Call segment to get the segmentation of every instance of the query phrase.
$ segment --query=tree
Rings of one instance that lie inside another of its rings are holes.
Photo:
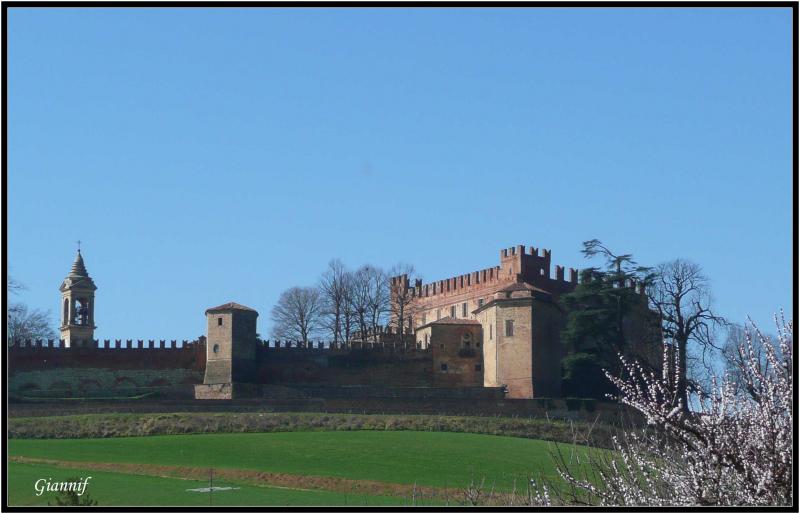
[[[367,301],[367,310],[369,322],[374,333],[385,322],[385,318],[390,309],[390,299],[389,280],[386,273],[382,269],[375,267],[370,267],[367,276],[369,283]]]
[[[310,287],[293,287],[283,292],[278,302],[272,309],[271,318],[274,324],[273,329],[273,337],[281,339],[290,339],[307,343],[311,337],[317,335],[322,326],[324,305],[322,298],[318,289]]]
[[[695,411],[687,412],[672,402],[674,382],[622,357],[623,373],[617,376],[607,375],[620,391],[619,400],[642,414],[648,423],[648,428],[629,432],[625,438],[615,438],[614,452],[590,451],[584,455],[589,460],[581,466],[569,466],[562,452],[558,454],[559,473],[574,489],[568,493],[572,502],[619,506],[689,506],[712,505],[739,506],[770,506],[793,505],[793,323],[785,321],[782,316],[776,317],[777,341],[772,341],[751,322],[752,330],[746,330],[737,352],[743,359],[736,362],[737,374],[718,377],[712,374],[711,395],[698,400]],[[662,352],[665,360],[674,359],[676,355],[667,341]],[[757,356],[757,348],[763,348],[762,359]],[[747,394],[736,394],[741,389]]]
[[[56,332],[52,327],[52,322],[49,313],[36,309],[29,309],[24,303],[18,302],[8,303],[7,312],[7,338],[9,342],[56,338]],[[22,284],[9,276],[7,284],[8,295],[17,295],[26,287]]]
[[[606,269],[590,268],[583,270],[581,283],[571,292],[560,296],[560,304],[566,312],[566,324],[562,334],[562,341],[565,345],[567,354],[562,363],[564,370],[564,389],[566,395],[602,397],[612,392],[611,384],[604,378],[603,369],[618,370],[617,353],[629,354],[639,347],[633,341],[630,327],[636,324],[643,327],[638,337],[649,337],[647,326],[649,317],[643,297],[630,284],[635,282],[642,288],[651,278],[650,269],[637,265],[630,254],[616,255],[596,239],[584,242],[582,252],[587,259],[603,255],[606,259]]]
[[[670,349],[676,353],[676,359],[669,359],[672,367],[664,370],[667,377],[674,378],[675,382],[673,403],[680,406],[686,413],[689,409],[689,398],[690,386],[687,377],[689,345],[694,344],[699,347],[704,359],[708,350],[718,348],[713,341],[715,327],[725,324],[725,319],[713,313],[711,295],[708,280],[699,265],[682,259],[678,259],[659,265],[656,269],[647,290],[651,306],[659,315],[663,336],[669,344]]]
[[[343,264],[338,258],[329,262],[327,270],[323,274],[320,280],[319,287],[324,307],[323,314],[325,327],[330,331],[333,340],[336,344],[347,336],[343,332],[350,332],[344,328],[348,299],[348,289],[350,285],[350,275]]]
[[[24,341],[42,339],[56,339],[56,333],[52,327],[52,323],[49,314],[43,311],[36,309],[30,310],[25,304],[19,303],[14,303],[9,305],[7,318],[8,322],[7,329],[7,336],[9,341]]]
[[[354,321],[360,335],[362,341],[366,340],[368,329],[368,318],[370,295],[371,279],[370,281],[371,269],[370,265],[365,265],[354,272],[352,276],[350,294],[350,306],[353,313]]]
[[[413,321],[415,314],[414,289],[409,287],[410,277],[414,277],[415,271],[413,265],[400,263],[394,266],[390,271],[389,276],[392,277],[389,287],[389,295],[391,318],[395,324],[397,329],[397,333],[403,336],[406,332],[406,327],[413,327]]]
[[[742,348],[750,348],[746,345],[747,337],[747,327],[741,324],[729,323],[727,327],[727,334],[725,342],[722,347],[721,355],[724,372],[730,375],[737,387],[737,394],[753,394],[745,389],[746,383],[741,375],[741,371],[747,364],[751,360],[755,361],[760,370],[764,370],[769,364],[766,359],[763,341],[775,342],[778,338],[771,336],[752,340],[752,355],[746,355],[742,353]]]

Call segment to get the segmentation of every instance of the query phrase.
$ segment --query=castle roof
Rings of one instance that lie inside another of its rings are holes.
[[[526,282],[515,282],[499,290],[498,292],[502,292],[529,291],[535,291],[543,293],[549,293],[542,289],[536,287]]]
[[[416,328],[418,329],[426,327],[433,325],[481,325],[477,320],[469,319],[461,319],[453,318],[448,316],[431,322]]]
[[[515,302],[534,299],[548,301],[552,301],[552,293],[534,286],[525,282],[515,282],[497,291],[492,299],[480,307],[472,311],[472,314],[476,314],[492,306],[508,302]]]
[[[216,312],[234,310],[246,311],[253,312],[258,312],[256,310],[240,304],[233,302],[229,302],[215,307],[210,308],[206,310],[206,314],[210,312]]]

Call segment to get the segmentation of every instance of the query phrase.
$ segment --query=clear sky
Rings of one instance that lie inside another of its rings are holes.
[[[28,287],[19,300],[58,316],[59,286],[70,268],[80,238],[88,271],[96,283],[97,338],[192,339],[205,332],[205,308],[233,300],[259,310],[259,332],[269,334],[269,312],[282,290],[294,285],[313,285],[331,258],[339,257],[348,265],[413,263],[426,282],[497,265],[500,248],[522,244],[552,249],[553,265],[585,266],[580,242],[594,237],[648,265],[680,257],[700,263],[711,280],[719,312],[737,322],[749,314],[769,329],[774,310],[792,311],[792,70],[790,9],[577,9],[141,9],[8,9],[8,258],[10,273]]]

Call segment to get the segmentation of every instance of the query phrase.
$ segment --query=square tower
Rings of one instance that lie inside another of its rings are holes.
[[[258,313],[252,309],[232,302],[220,306],[208,309],[206,313],[208,323],[207,340],[207,363],[204,383],[255,382],[256,334],[256,325]]]
[[[206,367],[203,385],[195,388],[197,398],[229,399],[233,397],[235,384],[252,384],[256,382],[257,310],[232,302],[205,310],[208,323],[206,357]]]

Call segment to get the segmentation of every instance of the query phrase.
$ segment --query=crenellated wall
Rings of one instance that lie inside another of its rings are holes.
[[[527,283],[552,294],[555,301],[560,294],[573,290],[578,283],[579,275],[577,268],[569,268],[569,273],[565,277],[565,266],[555,265],[555,276],[551,278],[551,250],[518,245],[502,249],[499,254],[500,265],[426,284],[418,280],[411,287],[408,277],[404,275],[392,278],[392,284],[407,284],[414,298],[414,326],[417,327],[444,317],[454,317],[460,319],[474,319],[472,312],[484,302],[488,302],[494,293],[513,283]]]
[[[176,341],[157,341],[126,340],[86,341],[79,345],[65,346],[63,340],[28,341],[8,346],[9,392],[12,397],[38,398],[83,397],[126,397],[145,394],[172,397],[185,397],[189,395],[192,384],[202,381],[202,374],[205,367],[205,338],[194,341],[185,341],[179,346]]]
[[[202,384],[206,363],[206,338],[202,337],[196,341],[150,341],[128,340],[87,341],[80,346],[65,347],[62,341],[29,341],[7,347],[9,367],[9,389],[12,397],[18,399],[76,397],[126,397],[144,394],[156,394],[160,397],[190,397],[193,384]],[[421,349],[411,342],[353,342],[336,344],[320,341],[303,343],[283,340],[260,341],[256,349],[257,381],[264,384],[356,385],[414,386],[429,387],[435,385],[432,352]]]

